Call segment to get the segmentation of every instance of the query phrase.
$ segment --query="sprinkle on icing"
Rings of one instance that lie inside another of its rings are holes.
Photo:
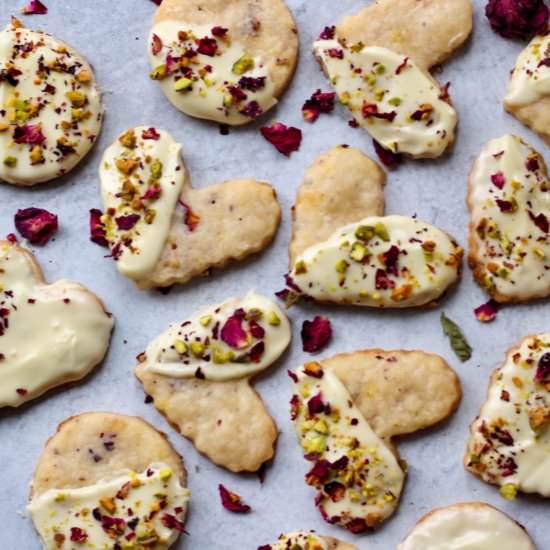
[[[75,166],[93,146],[101,127],[103,112],[100,94],[96,86],[91,68],[77,52],[64,43],[45,33],[26,29],[12,23],[0,35],[0,179],[10,183],[28,185],[47,181],[64,174]]]
[[[550,432],[547,428],[550,424],[550,333],[527,338],[520,345],[509,352],[503,365],[492,378],[487,401],[482,407],[479,417],[472,425],[466,460],[467,467],[487,482],[501,486],[501,495],[512,500],[518,491],[541,494],[546,497],[550,496]]]
[[[76,548],[84,550],[114,549],[125,550],[144,548],[168,549],[184,530],[184,522],[189,494],[188,489],[183,487],[177,477],[167,465],[159,463],[150,466],[142,473],[130,472],[108,481],[101,481],[93,485],[76,489],[50,490],[31,500],[28,509],[46,550],[71,550]]]
[[[546,33],[548,34],[536,36],[523,51],[518,58],[516,65],[513,71],[506,96],[504,100],[505,105],[513,107],[517,106],[521,107],[533,103],[546,96],[550,95],[550,32]]]
[[[329,544],[321,537],[312,532],[299,531],[294,533],[280,535],[278,542],[270,545],[264,545],[258,548],[258,550],[329,550]]]
[[[376,307],[390,307],[399,308],[419,306],[433,301],[444,293],[458,278],[463,250],[444,232],[419,220],[402,216],[370,217],[339,229],[328,239],[307,249],[296,261],[290,274],[295,289],[316,300]]]
[[[146,278],[156,267],[167,240],[173,217],[186,176],[180,157],[181,145],[177,144],[169,133],[145,127],[138,127],[124,132],[105,152],[100,170],[102,196],[105,212],[101,219],[113,257],[117,262],[117,267],[122,274],[136,281]]]
[[[398,503],[405,476],[394,454],[374,432],[353,401],[341,381],[329,370],[323,369],[319,363],[309,363],[300,368],[296,374],[290,373],[293,383],[293,396],[291,402],[291,413],[305,458],[311,463],[311,469],[306,475],[306,483],[317,490],[315,502],[326,522],[339,525],[355,533],[359,533],[375,527],[392,514]]]
[[[360,43],[345,48],[335,39],[315,41],[314,50],[337,93],[340,102],[349,109],[359,124],[368,131],[382,147],[394,153],[403,153],[419,158],[438,158],[453,141],[457,118],[456,112],[449,102],[448,95],[431,76],[418,67],[414,61],[385,48],[379,47],[365,47]]]
[[[49,285],[37,281],[33,264],[23,250],[5,242],[0,244],[0,407],[7,406],[16,407],[37,396],[56,383],[81,378],[94,366],[100,362],[107,348],[113,323],[111,316],[105,312],[98,299],[77,283],[65,280],[61,280]]]
[[[212,306],[181,323],[170,327],[167,331],[154,341],[140,358],[148,370],[160,375],[181,378],[195,377],[200,379],[217,380],[232,380],[250,376],[270,366],[284,351],[290,342],[291,334],[290,324],[281,309],[272,301],[251,291],[246,297],[230,299],[220,305]]]
[[[475,279],[493,296],[521,300],[539,296],[547,296],[550,292],[550,236],[549,231],[550,185],[544,169],[544,162],[539,154],[519,138],[511,135],[506,135],[488,143],[477,160],[471,174],[470,195],[469,200],[472,218],[470,263],[474,266]]]
[[[218,26],[193,26],[171,21],[165,21],[154,26],[151,37],[149,53],[152,68],[151,79],[159,81],[163,91],[175,107],[191,116],[234,125],[245,124],[258,117],[277,103],[274,93],[274,84],[262,59],[247,52],[242,45],[232,39],[230,31]]]
[[[513,520],[498,510],[488,505],[476,503],[470,504],[466,503],[434,511],[417,525],[406,539],[398,546],[397,550],[471,550],[475,549],[492,550],[536,550],[525,530]]]

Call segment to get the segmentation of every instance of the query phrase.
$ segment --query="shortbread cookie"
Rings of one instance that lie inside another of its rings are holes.
[[[423,69],[412,58],[379,46],[352,45],[347,48],[334,39],[321,39],[314,43],[314,52],[335,89],[341,102],[350,110],[358,124],[368,131],[377,142],[384,148],[398,154],[404,154],[412,158],[435,158],[441,156],[453,142],[458,118],[445,90]]]
[[[97,412],[71,417],[59,426],[57,432],[48,442],[36,468],[31,487],[31,497],[28,509],[45,548],[53,550],[112,548],[153,548],[161,550],[170,548],[183,530],[189,496],[186,486],[186,473],[180,457],[162,433],[140,418],[117,414]]]
[[[151,78],[158,80],[165,95],[177,109],[191,116],[232,125],[242,125],[250,122],[275,106],[287,87],[294,73],[298,54],[298,36],[295,22],[283,0],[235,0],[228,2],[221,0],[164,0],[155,15],[149,46],[149,55],[152,67]]]
[[[276,543],[260,546],[257,550],[347,550],[357,550],[356,547],[333,538],[319,535],[313,532],[303,531],[296,531],[296,532],[281,535]]]
[[[529,493],[537,493],[545,497],[550,497],[550,477],[547,472],[550,467],[550,432],[548,428],[550,421],[550,332],[541,335],[527,337],[509,351],[503,365],[492,374],[487,400],[481,409],[479,417],[472,423],[465,459],[466,468],[486,482],[500,486],[501,495],[512,500],[518,491]]]
[[[296,202],[293,212],[293,234],[289,249],[291,267],[298,256],[311,246],[330,237],[338,228],[369,216],[382,216],[384,212],[384,197],[385,173],[378,165],[363,153],[357,149],[346,146],[338,146],[318,158],[306,172],[304,181],[298,190]]]
[[[97,87],[92,69],[80,54],[67,44],[45,33],[23,28],[20,22],[15,19],[0,35],[0,180],[16,185],[29,186],[48,181],[63,175],[75,167],[92,148],[101,129],[103,110],[100,93]]]
[[[81,379],[101,362],[107,350],[113,325],[112,315],[106,312],[100,299],[78,283],[67,280],[60,280],[52,284],[47,284],[40,268],[34,257],[29,251],[7,241],[0,241],[0,408],[7,406],[16,407],[39,396],[54,387]]]
[[[138,358],[140,363],[135,370],[136,375],[143,384],[145,392],[153,398],[155,405],[182,434],[192,440],[197,449],[217,464],[235,472],[258,470],[262,464],[273,456],[277,430],[261,399],[251,386],[251,380],[255,375],[271,366],[290,344],[291,328],[285,315],[277,305],[263,296],[252,292],[243,298],[230,299],[220,305],[210,307],[181,323],[172,326],[149,346]]]
[[[538,134],[545,140],[546,144],[550,146],[550,32],[544,35],[536,36],[519,56],[511,77],[507,93],[504,99],[504,108],[519,120]]]
[[[471,211],[469,263],[473,270],[475,280],[498,302],[519,302],[550,296],[550,241],[548,213],[550,209],[550,185],[543,157],[518,137],[508,134],[487,144],[476,161],[470,175],[468,205]]]
[[[318,363],[307,363],[291,376],[294,380],[291,413],[306,460],[313,462],[312,468],[306,475],[306,483],[318,490],[315,502],[325,520],[357,534],[375,528],[393,514],[399,502],[406,474],[391,438],[433,425],[448,417],[457,407],[461,394],[460,384],[454,371],[439,357],[418,352],[367,350],[355,353],[337,356]],[[428,402],[433,401],[434,389],[443,397],[440,403],[428,406]],[[409,384],[415,377],[425,383]]]
[[[228,181],[197,190],[193,189],[180,154],[181,148],[167,132],[151,128],[139,127],[122,133],[116,142],[106,150],[100,171],[102,194],[105,211],[102,221],[107,239],[120,272],[131,279],[141,288],[164,287],[186,282],[194,277],[207,274],[211,268],[220,268],[232,261],[237,261],[266,247],[272,240],[280,222],[281,213],[274,189],[269,184],[247,179]]]
[[[397,550],[471,550],[475,549],[492,550],[535,550],[535,545],[524,528],[504,513],[487,504],[479,502],[472,502],[453,505],[445,508],[436,509],[420,520],[412,531],[402,543],[398,545]]]
[[[473,24],[473,8],[470,0],[377,0],[355,15],[346,18],[336,26],[336,36],[341,43],[350,47],[359,44],[383,47],[413,59],[422,69],[427,70],[446,61],[470,36]]]

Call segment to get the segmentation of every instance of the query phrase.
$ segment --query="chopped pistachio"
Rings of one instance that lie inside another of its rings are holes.
[[[500,493],[502,497],[506,499],[511,501],[515,499],[517,495],[518,489],[517,485],[509,483],[504,485],[500,488]]]
[[[379,222],[375,224],[374,229],[375,234],[385,242],[389,242],[390,241],[390,237],[386,227],[383,223]]]
[[[262,319],[263,315],[263,311],[261,309],[257,308],[250,308],[246,313],[246,319],[249,320],[253,320],[257,321]]]
[[[83,84],[85,84],[91,82],[92,78],[91,72],[86,69],[84,69],[77,73],[75,77],[77,81]]]
[[[295,265],[295,270],[296,274],[303,274],[307,273],[307,268],[306,264],[303,260],[299,260]]]
[[[214,348],[213,355],[212,359],[215,364],[224,364],[229,362],[234,359],[234,352],[230,350],[224,351],[218,348]]]
[[[375,230],[373,227],[369,226],[360,226],[356,229],[355,233],[355,237],[360,240],[364,242],[367,242],[373,238],[375,234]]]
[[[182,340],[179,339],[174,342],[174,346],[178,354],[184,354],[187,352],[188,348],[187,344]]]
[[[235,62],[232,68],[232,72],[237,75],[242,75],[250,70],[254,69],[255,65],[254,59],[250,55],[245,53],[240,59]]]
[[[86,95],[80,92],[76,91],[68,91],[65,95],[70,101],[72,106],[78,108],[82,107],[86,104],[87,100]]]
[[[160,470],[159,475],[159,476],[162,481],[166,481],[170,479],[172,475],[172,472],[170,468],[164,468]]]
[[[278,326],[282,323],[278,315],[273,311],[271,311],[268,316],[268,323],[273,326]]]
[[[343,259],[338,261],[335,267],[337,272],[342,274],[346,272],[350,264],[345,260]]]
[[[357,53],[363,50],[365,46],[364,43],[362,43],[361,41],[351,46],[351,51],[355,53]]]
[[[178,92],[181,91],[185,91],[189,90],[192,86],[193,82],[190,78],[183,77],[179,79],[174,83],[174,90]]]
[[[398,97],[393,97],[388,100],[388,102],[389,104],[396,107],[400,105],[402,100]]]
[[[202,357],[206,351],[205,346],[202,342],[195,341],[191,343],[191,350],[193,354],[196,358],[202,358]]]
[[[130,149],[134,149],[136,146],[136,137],[134,129],[130,129],[120,136],[119,141],[123,146]]]
[[[376,73],[380,75],[384,74],[386,71],[386,69],[384,65],[383,64],[379,64],[376,68]]]
[[[160,159],[156,158],[151,166],[151,177],[156,180],[160,179],[162,177],[163,169],[163,165]]]
[[[203,327],[207,327],[211,322],[213,318],[212,315],[205,315],[200,318],[200,323]]]
[[[352,247],[350,254],[349,254],[352,259],[359,262],[363,261],[369,254],[368,250],[363,244],[359,242],[355,242]]]
[[[41,146],[39,145],[35,145],[32,149],[30,155],[31,165],[34,165],[39,164],[44,161],[43,151]]]
[[[17,158],[12,156],[6,156],[3,161],[4,165],[11,168],[11,167],[15,167],[17,164]]]
[[[164,64],[157,66],[150,74],[150,78],[153,80],[163,80],[167,75],[167,68],[165,64]]]

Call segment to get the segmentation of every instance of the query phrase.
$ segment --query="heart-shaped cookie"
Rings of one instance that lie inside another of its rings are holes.
[[[463,251],[453,239],[439,229],[416,219],[402,216],[382,216],[384,207],[383,189],[384,177],[380,169],[360,152],[346,147],[338,147],[317,160],[306,174],[305,181],[299,191],[294,212],[294,228],[290,251],[290,273],[286,280],[292,292],[322,302],[331,302],[383,308],[391,307],[395,308],[414,307],[432,303],[447,291],[459,278]]]
[[[550,33],[535,37],[523,51],[518,58],[509,83],[507,94],[504,99],[504,108],[511,114],[542,137],[548,146],[550,146]]]
[[[450,416],[457,407],[461,397],[461,386],[456,374],[441,357],[418,351],[386,351],[375,349],[340,355],[315,363],[307,363],[295,373],[289,373],[294,382],[291,403],[291,414],[305,458],[313,464],[306,476],[306,483],[317,490],[315,502],[325,520],[355,533],[359,533],[375,528],[393,514],[399,503],[406,473],[393,442],[394,437],[412,433],[438,423]]]
[[[0,407],[8,406],[16,407],[39,396],[54,387],[81,379],[101,362],[108,348],[113,322],[112,315],[106,312],[100,299],[78,283],[67,280],[60,280],[52,284],[47,284],[33,255],[25,249],[6,241],[0,241]]]
[[[550,183],[543,157],[518,137],[507,134],[488,143],[474,164],[469,180],[468,205],[471,211],[469,263],[473,271],[475,280],[498,302],[520,302],[550,296]]]
[[[319,535],[314,532],[302,531],[298,531],[287,534],[282,534],[276,543],[260,546],[257,550],[303,550],[357,550],[356,547],[336,539],[332,537],[328,537]]]
[[[243,298],[230,299],[222,304],[210,307],[181,323],[172,326],[152,343],[138,358],[140,363],[135,369],[135,374],[144,386],[145,392],[152,397],[157,408],[180,433],[192,440],[197,449],[217,464],[235,472],[258,470],[263,463],[273,457],[277,430],[261,399],[251,385],[251,378],[271,366],[286,349],[291,340],[291,327],[285,315],[276,304],[261,295],[252,292]]]
[[[184,283],[197,276],[208,274],[210,269],[222,267],[263,249],[271,242],[279,226],[281,213],[274,189],[268,184],[246,179],[228,181],[199,189],[193,189],[180,155],[181,148],[167,132],[151,128],[140,127],[124,132],[105,153],[100,171],[102,194],[105,212],[100,221],[103,242],[109,244],[120,272],[134,281],[139,288],[167,287],[177,283]]]
[[[220,0],[164,0],[155,15],[149,47],[149,55],[152,68],[151,78],[159,82],[164,93],[177,109],[191,116],[233,125],[248,124],[278,103],[293,76],[298,56],[298,31],[292,16],[283,0],[234,0],[227,2]]]
[[[498,485],[503,497],[512,500],[518,492],[537,493],[545,497],[550,497],[550,478],[547,471],[550,465],[550,360],[550,333],[527,337],[507,352],[504,364],[491,375],[487,400],[471,427],[465,460],[466,469],[488,483]]]

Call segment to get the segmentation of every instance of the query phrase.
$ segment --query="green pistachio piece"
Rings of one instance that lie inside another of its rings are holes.
[[[501,496],[507,500],[513,501],[517,496],[518,488],[516,485],[510,483],[504,485],[500,488],[500,492]]]
[[[167,75],[167,69],[165,64],[164,64],[157,66],[150,74],[150,78],[153,80],[163,80]]]
[[[356,229],[355,233],[355,237],[361,241],[366,242],[370,241],[374,236],[375,234],[375,230],[373,227],[369,226],[360,226]]]
[[[11,168],[11,167],[15,167],[17,164],[17,158],[12,156],[6,156],[3,161],[4,165]]]
[[[191,343],[191,350],[193,354],[196,358],[202,358],[206,350],[205,345],[201,342],[195,341]]]
[[[160,179],[162,176],[163,169],[163,165],[160,159],[155,159],[151,166],[151,177],[156,180]]]
[[[346,273],[347,270],[349,266],[349,264],[346,260],[342,259],[343,260],[338,261],[335,267],[337,272],[342,274]]]
[[[237,75],[242,75],[251,70],[254,69],[255,65],[254,59],[248,54],[244,54],[240,59],[235,62],[232,68],[232,72]]]
[[[390,237],[386,227],[383,223],[379,222],[375,224],[374,229],[375,234],[385,242],[389,242],[390,241]]]
[[[400,105],[402,100],[398,97],[393,97],[388,100],[388,102],[389,104],[396,107]]]
[[[363,244],[359,242],[355,242],[352,247],[350,254],[349,254],[352,259],[358,262],[363,261],[369,254],[368,250]]]
[[[186,343],[182,340],[179,339],[174,342],[174,347],[178,354],[182,355],[186,353],[188,349],[188,347]]]
[[[272,326],[278,326],[282,323],[278,315],[273,311],[272,310],[269,314],[268,319],[268,323]]]
[[[86,104],[87,100],[86,95],[80,92],[76,91],[68,91],[65,95],[70,101],[72,106],[77,108],[81,108]]]
[[[178,92],[183,91],[188,91],[191,87],[193,83],[194,82],[190,79],[185,77],[183,77],[179,79],[174,83],[174,90]]]

